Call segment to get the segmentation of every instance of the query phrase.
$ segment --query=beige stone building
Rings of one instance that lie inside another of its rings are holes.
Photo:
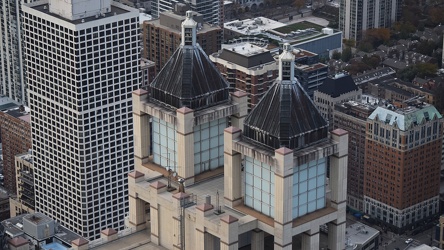
[[[27,152],[15,156],[16,182],[17,187],[17,191],[16,195],[9,198],[10,208],[10,216],[11,218],[21,214],[28,213],[33,213],[35,210],[34,183],[34,177],[33,158],[31,152]]]
[[[349,101],[356,101],[360,102],[362,97],[362,89],[358,88],[354,82],[351,76],[344,73],[339,73],[325,79],[323,83],[314,93],[314,97],[313,99],[315,104],[318,108],[322,115],[329,123],[331,130],[333,127],[333,113],[335,104],[341,103]]]
[[[292,249],[292,244],[300,244],[303,249],[319,249],[322,243],[332,250],[344,249],[346,221],[347,151],[348,133],[342,129],[328,133],[328,125],[294,77],[294,57],[287,43],[279,60],[279,77],[259,104],[247,116],[247,95],[241,92],[228,93],[228,85],[195,42],[196,25],[190,12],[182,25],[182,44],[166,67],[146,90],[133,91],[134,132],[135,136],[135,171],[129,174],[128,180],[130,209],[127,226],[140,230],[150,227],[152,243],[170,249],[236,249],[251,244],[251,249],[265,249],[265,239],[271,237],[273,249]],[[320,242],[320,226],[328,225],[328,243]],[[330,178],[327,178],[327,165],[330,161]],[[200,78],[193,78],[202,73],[206,74]]]

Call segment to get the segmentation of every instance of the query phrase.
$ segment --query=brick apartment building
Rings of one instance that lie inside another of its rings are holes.
[[[346,130],[349,134],[348,150],[349,154],[347,177],[347,205],[352,209],[358,211],[364,211],[364,182],[365,152],[366,122],[369,115],[374,111],[376,107],[370,104],[366,104],[354,101],[349,101],[335,105],[333,115],[333,125],[334,129],[339,128]]]
[[[23,107],[0,112],[0,123],[1,139],[3,146],[3,164],[4,186],[8,192],[15,194],[17,189],[16,184],[15,155],[27,152],[31,147],[31,137],[30,116]]]
[[[188,8],[184,5],[176,4],[176,9],[172,11],[161,12],[159,18],[151,21],[145,21],[142,25],[142,34],[143,50],[142,57],[154,62],[156,65],[156,73],[159,73],[163,67],[180,45],[181,41],[181,24],[185,19],[185,12]],[[216,25],[211,25],[203,22],[203,17],[200,13],[193,12],[193,18],[198,23],[197,36],[197,41],[207,55],[217,52],[221,47],[222,39],[222,29]]]
[[[442,117],[435,107],[424,103],[421,103],[398,109],[392,106],[376,108],[367,120],[365,151],[364,200],[365,206],[365,213],[396,231],[402,232],[427,220],[439,213],[439,188],[443,132]]]
[[[247,42],[227,45],[220,51],[211,55],[210,56],[210,60],[216,64],[216,66],[224,77],[230,84],[231,89],[245,91],[248,95],[248,113],[257,104],[276,78],[278,74],[278,66],[276,61],[270,51],[266,49]]]

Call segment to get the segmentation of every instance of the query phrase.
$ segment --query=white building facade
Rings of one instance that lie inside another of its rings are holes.
[[[100,236],[100,231],[107,228],[122,229],[123,219],[128,208],[126,182],[127,173],[133,168],[133,149],[131,92],[138,87],[140,80],[139,31],[138,10],[114,2],[90,0],[84,1],[76,0],[70,1],[44,0],[23,6],[23,18],[24,44],[28,77],[30,106],[33,111],[31,121],[35,176],[36,210],[44,213],[61,222],[61,224],[89,239],[94,239]]]
[[[10,1],[0,1],[0,94],[11,98],[20,103],[27,105],[27,99],[25,73],[23,60],[22,45],[22,37],[20,13],[21,13],[21,3],[27,3],[36,1],[34,0],[12,0]]]
[[[223,0],[192,0],[188,1],[178,0],[151,0],[151,10],[153,17],[159,17],[160,13],[169,10],[173,10],[176,3],[182,3],[186,2],[189,3],[191,10],[195,11],[203,15],[204,21],[211,24],[222,25],[223,23]]]
[[[403,1],[399,0],[340,0],[339,23],[339,28],[343,33],[344,38],[348,39],[352,39],[356,41],[361,41],[363,34],[361,33],[368,29],[377,28],[390,28],[392,24],[399,20],[401,16],[402,4]]]

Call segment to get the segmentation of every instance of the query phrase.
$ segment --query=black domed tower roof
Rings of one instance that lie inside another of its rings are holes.
[[[202,49],[196,42],[196,33],[197,23],[193,20],[191,11],[188,11],[185,21],[182,24],[182,43],[154,80],[149,86],[151,96],[154,100],[176,108],[187,107],[196,110],[203,109],[229,100],[229,86],[226,81]]]
[[[294,57],[291,46],[285,43],[283,52],[279,58],[279,76],[271,87],[247,117],[244,123],[244,138],[268,147],[268,148],[277,149],[281,147],[286,147],[290,149],[300,149],[327,138],[328,130],[328,124],[322,116],[310,98],[294,76]]]

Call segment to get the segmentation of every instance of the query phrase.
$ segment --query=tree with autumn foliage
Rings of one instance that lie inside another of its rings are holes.
[[[406,21],[402,22],[396,22],[393,26],[392,28],[395,33],[396,34],[398,39],[406,39],[410,37],[411,33],[414,33],[417,29],[417,25],[416,27],[411,23],[409,21]]]
[[[390,39],[390,30],[387,28],[375,28],[373,29],[369,29],[363,32],[363,38],[360,43],[360,44],[364,44],[371,45],[373,49],[379,46],[379,45],[387,43]]]
[[[444,23],[444,14],[443,16],[444,11],[444,7],[434,7],[430,9],[428,17],[429,24],[427,25],[434,26]]]
[[[304,7],[305,3],[305,0],[294,0],[293,4],[294,6],[297,10],[299,12],[302,7]]]

